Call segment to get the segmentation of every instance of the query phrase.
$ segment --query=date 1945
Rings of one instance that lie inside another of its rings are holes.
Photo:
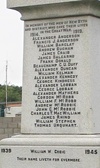
[[[94,155],[98,154],[98,153],[97,149],[86,149],[85,152],[85,154],[93,154],[91,155],[95,154]]]

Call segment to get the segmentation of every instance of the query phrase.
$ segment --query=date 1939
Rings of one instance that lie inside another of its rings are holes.
[[[10,148],[2,148],[1,151],[1,153],[11,153],[12,152]]]

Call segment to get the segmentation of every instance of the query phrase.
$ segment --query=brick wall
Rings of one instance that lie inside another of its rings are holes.
[[[0,117],[0,140],[6,138],[13,136],[13,135],[20,134],[21,121],[21,117]]]

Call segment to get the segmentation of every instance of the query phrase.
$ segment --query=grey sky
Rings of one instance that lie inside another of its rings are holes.
[[[12,84],[21,86],[22,84],[22,71],[23,53],[23,21],[20,20],[21,15],[17,11],[9,9],[7,9],[6,4],[6,0],[0,0],[0,84],[5,84],[6,76],[6,61],[8,61],[8,69],[7,73],[8,79],[8,84],[12,85]]]

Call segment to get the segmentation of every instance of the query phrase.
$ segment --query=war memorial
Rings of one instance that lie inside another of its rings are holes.
[[[21,134],[7,139],[3,139],[0,143],[0,158],[1,168],[48,168],[100,168],[100,121],[100,111],[99,113],[100,105],[100,36],[100,1],[96,0],[20,0],[7,0],[7,7],[11,9],[16,10],[21,13],[21,18],[24,22],[24,44],[23,67],[23,83],[22,106]]]

